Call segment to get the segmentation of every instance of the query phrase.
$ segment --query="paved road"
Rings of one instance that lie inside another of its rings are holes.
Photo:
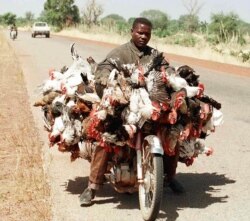
[[[176,196],[167,188],[164,192],[162,205],[158,220],[181,221],[191,221],[195,220],[204,221],[250,221],[250,215],[250,142],[249,132],[250,128],[250,78],[220,73],[197,67],[193,67],[200,76],[200,80],[205,83],[206,93],[222,103],[225,122],[216,132],[207,138],[206,143],[216,149],[212,157],[199,156],[191,167],[179,164],[177,177],[183,184],[187,190],[187,194]],[[117,193],[107,184],[98,195],[94,205],[88,208],[79,207],[78,197],[86,186],[89,169],[88,163],[82,160],[70,163],[69,155],[58,152],[56,147],[49,149],[47,145],[47,135],[42,128],[42,112],[32,107],[33,112],[41,138],[44,142],[44,161],[45,168],[49,175],[49,181],[52,191],[51,201],[54,215],[53,221],[121,221],[126,220],[137,221],[142,220],[138,206],[137,195],[126,195]],[[62,66],[72,64],[69,47],[72,42],[76,42],[76,48],[79,54],[84,58],[91,56],[99,62],[111,48],[102,44],[97,46],[93,43],[53,36],[49,39],[43,38],[31,38],[30,33],[20,32],[17,40],[10,43],[14,48],[22,66],[24,73],[31,104],[37,99],[36,86],[48,78],[48,69],[53,67],[59,70]]]

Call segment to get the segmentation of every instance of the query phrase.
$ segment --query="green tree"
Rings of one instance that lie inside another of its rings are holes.
[[[194,15],[193,15],[187,14],[189,15],[181,15],[179,19],[179,25],[182,30],[193,33],[193,32],[197,31],[197,30],[199,27],[199,20],[198,16]]]
[[[216,36],[218,41],[228,42],[233,36],[237,36],[241,38],[242,36],[240,32],[239,25],[240,27],[240,20],[237,14],[236,14],[232,12],[226,15],[221,12],[221,13],[216,14],[212,14],[211,18],[211,22],[209,26],[209,31]]]
[[[239,28],[242,32],[242,34],[245,34],[250,35],[250,23],[245,22],[241,20],[240,19]]]
[[[103,20],[100,21],[105,22],[105,20],[112,20],[116,22],[119,21],[120,22],[124,22],[125,23],[126,22],[125,18],[124,18],[121,16],[117,14],[112,14],[108,15],[101,19]]]
[[[146,10],[141,13],[140,16],[144,17],[150,20],[152,23],[155,29],[162,29],[167,28],[168,22],[169,22],[169,18],[167,14],[159,10]]]
[[[169,20],[168,28],[169,34],[176,34],[180,29],[180,27],[179,20],[172,19],[174,20]]]
[[[208,22],[204,21],[201,21],[199,25],[200,30],[203,34],[204,33],[208,34],[208,26],[209,26]]]
[[[1,18],[3,24],[10,25],[16,23],[16,19],[17,19],[16,15],[10,12],[3,14]]]
[[[133,23],[136,18],[137,17],[131,17],[128,19],[128,23],[130,26],[131,27]]]
[[[60,28],[63,28],[64,26],[68,26],[79,22],[80,20],[79,10],[77,6],[75,5],[74,4],[74,0],[47,0],[44,5],[44,10],[43,14],[42,14],[46,21],[47,21],[51,24]]]
[[[109,30],[114,30],[121,34],[127,32],[128,26],[128,24],[125,19],[121,16],[117,14],[110,14],[101,19],[101,23],[107,27],[108,27]]]

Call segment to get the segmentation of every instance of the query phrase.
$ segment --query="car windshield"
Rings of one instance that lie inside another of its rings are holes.
[[[46,26],[46,23],[36,23],[35,26],[43,27]]]

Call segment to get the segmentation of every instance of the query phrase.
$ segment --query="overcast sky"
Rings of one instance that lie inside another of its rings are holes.
[[[183,1],[190,1],[188,0],[97,0],[98,4],[102,5],[104,9],[104,13],[102,17],[109,14],[118,14],[127,19],[131,17],[135,17],[139,16],[142,11],[152,9],[160,10],[165,13],[169,15],[171,19],[178,19],[180,15],[186,14],[187,11],[183,4]],[[222,12],[227,13],[232,11],[239,15],[241,19],[249,23],[250,23],[250,0],[198,0],[199,4],[203,5],[198,15],[201,20],[205,20],[209,21],[211,13],[215,13]],[[34,13],[37,18],[43,9],[44,2],[47,0],[0,0],[0,15],[10,11],[18,16],[24,16],[26,12],[30,11]],[[88,0],[75,0],[75,4],[80,8],[80,13]]]

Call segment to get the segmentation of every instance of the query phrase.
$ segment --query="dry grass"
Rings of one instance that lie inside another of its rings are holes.
[[[1,101],[0,110],[0,165],[1,169],[0,174],[0,220],[33,220],[50,220],[51,215],[50,206],[50,193],[48,185],[46,182],[46,176],[43,169],[43,144],[39,141],[39,137],[37,133],[28,101],[28,97],[22,73],[16,57],[0,31],[0,97]]]
[[[177,45],[168,44],[165,39],[158,39],[153,36],[151,40],[150,45],[156,48],[161,51],[168,53],[186,56],[196,58],[213,61],[224,63],[237,65],[246,67],[250,67],[250,64],[241,62],[240,58],[235,57],[228,54],[222,54],[217,52],[213,49],[201,39],[201,43],[195,48],[191,47],[185,47]],[[127,34],[127,36],[121,36],[117,34],[103,31],[95,27],[87,31],[76,29],[65,29],[60,32],[54,34],[59,35],[68,36],[100,41],[107,42],[115,44],[121,44],[127,42],[130,38],[130,33]],[[230,45],[223,45],[222,47],[226,48],[230,47]],[[249,43],[246,47],[250,48]]]

